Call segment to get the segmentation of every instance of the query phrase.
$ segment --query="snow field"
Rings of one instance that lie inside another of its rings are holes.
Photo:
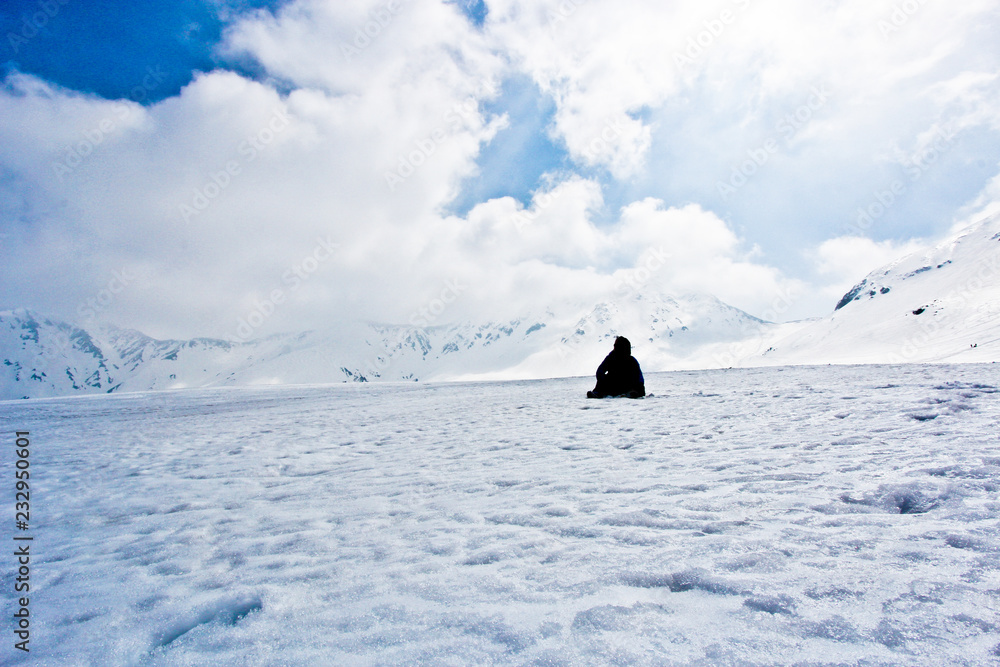
[[[27,660],[4,647],[0,656],[19,665],[370,665],[436,664],[593,665],[1000,665],[999,393],[995,365],[963,366],[807,367],[649,374],[646,400],[586,400],[590,378],[488,383],[310,386],[199,390],[0,403],[4,431],[32,430],[37,562],[33,568],[33,652]],[[13,585],[4,573],[5,619]],[[10,479],[13,461],[5,455],[0,475]]]

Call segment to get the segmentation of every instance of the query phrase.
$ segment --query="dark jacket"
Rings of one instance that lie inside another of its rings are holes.
[[[597,370],[597,384],[594,393],[607,396],[616,396],[634,393],[640,396],[645,396],[644,379],[638,361],[631,354],[631,346],[628,340],[620,336],[616,340],[614,350],[606,357]]]

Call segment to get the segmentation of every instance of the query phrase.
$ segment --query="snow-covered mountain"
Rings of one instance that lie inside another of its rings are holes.
[[[819,363],[983,362],[1000,360],[1000,215],[995,215],[976,224],[934,247],[916,252],[871,273],[843,297],[832,314],[800,329],[775,343],[764,354],[743,360],[745,365],[775,365]]]
[[[137,331],[106,326],[90,331],[25,310],[0,311],[0,399],[193,387],[346,382],[487,379],[527,379],[589,375],[608,352],[616,335],[628,336],[645,371],[747,366],[832,363],[972,362],[1000,361],[1000,214],[971,227],[947,241],[876,270],[846,294],[831,315],[816,321],[778,325],[761,321],[710,296],[690,295],[676,297],[647,290],[496,322],[450,324],[423,328],[370,323],[343,323],[335,329],[275,335],[242,343],[216,339],[157,340]]]
[[[504,378],[539,378],[590,374],[609,350],[616,335],[628,335],[644,368],[650,371],[727,365],[723,351],[735,346],[760,345],[773,339],[778,328],[708,296],[673,297],[645,292],[556,313],[551,310],[501,322],[451,324],[424,328],[367,323],[345,323],[334,330],[275,335],[246,342],[201,338],[190,340],[157,340],[137,331],[106,326],[90,331],[22,309],[0,313],[0,398],[41,397],[85,393],[237,385]]]

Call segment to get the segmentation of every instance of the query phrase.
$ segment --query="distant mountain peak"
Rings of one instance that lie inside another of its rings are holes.
[[[202,337],[188,340],[158,340],[136,330],[104,325],[89,331],[21,309],[0,312],[0,397],[13,398],[111,391],[125,391],[280,382],[303,383],[435,380],[495,377],[549,377],[591,374],[618,334],[630,337],[647,370],[718,365],[720,348],[762,336],[769,325],[712,297],[702,295],[674,296],[652,292],[600,299],[576,310],[547,308],[542,312],[494,321],[438,324],[426,328],[356,322],[331,330],[276,334],[242,343]]]
[[[872,272],[843,296],[832,314],[805,327],[778,342],[767,353],[766,363],[893,363],[915,361],[992,361],[1000,359],[1000,242],[1000,215],[995,215],[964,229],[932,247],[912,253]]]

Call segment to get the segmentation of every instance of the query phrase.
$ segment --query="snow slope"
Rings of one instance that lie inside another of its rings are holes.
[[[714,361],[721,347],[770,340],[775,327],[713,298],[695,295],[677,298],[648,291],[590,305],[564,305],[558,314],[552,310],[501,322],[444,324],[421,327],[346,322],[331,330],[277,335],[241,342],[212,339],[157,340],[136,331],[107,327],[89,331],[25,310],[0,311],[0,399],[193,387],[475,378],[530,378],[568,376],[591,372],[609,351],[616,335],[628,335],[646,370],[732,364]]]
[[[842,299],[834,313],[778,341],[761,356],[745,360],[743,364],[850,363],[952,362],[979,362],[1000,360],[1000,215],[992,217],[929,249],[917,252],[871,273]]]
[[[582,399],[591,379],[443,384],[345,384],[305,387],[220,388],[0,402],[2,431],[31,431],[34,547],[31,655],[13,655],[11,569],[3,574],[5,634],[0,663],[21,665],[870,665],[891,666],[994,665],[1000,663],[1000,457],[996,445],[1000,393],[993,364],[770,368],[649,374],[647,400]],[[13,458],[5,446],[0,478],[12,480]],[[12,484],[2,485],[5,507],[13,507]]]

